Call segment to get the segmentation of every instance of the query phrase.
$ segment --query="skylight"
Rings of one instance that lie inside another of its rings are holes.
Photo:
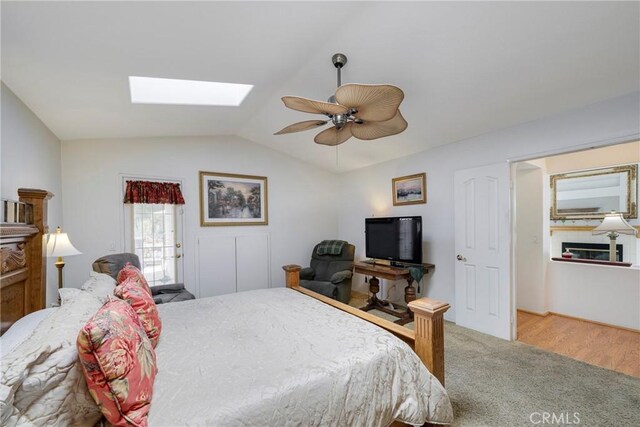
[[[215,82],[157,78],[129,76],[131,103],[155,104],[199,105],[220,106],[239,106],[247,95],[252,89],[254,85]]]

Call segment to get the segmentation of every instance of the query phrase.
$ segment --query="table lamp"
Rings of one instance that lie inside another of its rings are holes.
[[[62,257],[82,254],[71,243],[68,237],[67,233],[62,233],[60,227],[57,227],[56,232],[48,234],[47,247],[47,257],[57,257],[57,261],[55,265],[58,269],[58,280],[59,288],[63,288],[62,270],[65,264]]]
[[[609,214],[606,214],[601,224],[591,231],[593,235],[607,234],[610,240],[610,246],[609,250],[610,254],[609,260],[612,262],[617,262],[616,251],[616,238],[621,234],[636,235],[636,229],[625,220],[622,214],[613,211]]]

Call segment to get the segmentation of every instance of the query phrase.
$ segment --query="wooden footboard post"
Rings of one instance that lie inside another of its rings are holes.
[[[290,265],[286,265],[282,267],[286,274],[285,280],[286,284],[286,287],[291,288],[299,286],[300,280],[300,274],[301,266],[292,264]]]
[[[427,298],[422,298],[418,300],[411,301],[408,305],[411,310],[414,314],[415,336],[415,345],[414,349],[427,368],[441,383],[444,387],[445,381],[444,352],[444,324],[443,315],[451,306],[447,303]]]

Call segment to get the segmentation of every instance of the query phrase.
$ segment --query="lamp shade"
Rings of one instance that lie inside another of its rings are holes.
[[[60,232],[60,228],[58,226],[56,233],[50,233],[47,243],[47,257],[61,257],[82,254],[71,243],[68,237],[67,233]]]
[[[613,212],[609,214],[606,214],[601,224],[592,230],[592,234],[596,235],[605,234],[613,232],[620,234],[626,234],[635,235],[637,230],[624,219],[622,214]]]

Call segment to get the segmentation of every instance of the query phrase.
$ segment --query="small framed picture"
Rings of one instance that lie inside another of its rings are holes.
[[[199,175],[200,181],[200,210],[201,226],[227,226],[268,225],[267,177],[247,175],[221,173],[200,171]]]
[[[395,178],[392,179],[393,205],[395,206],[417,204],[426,204],[426,173],[421,173],[412,175]]]

